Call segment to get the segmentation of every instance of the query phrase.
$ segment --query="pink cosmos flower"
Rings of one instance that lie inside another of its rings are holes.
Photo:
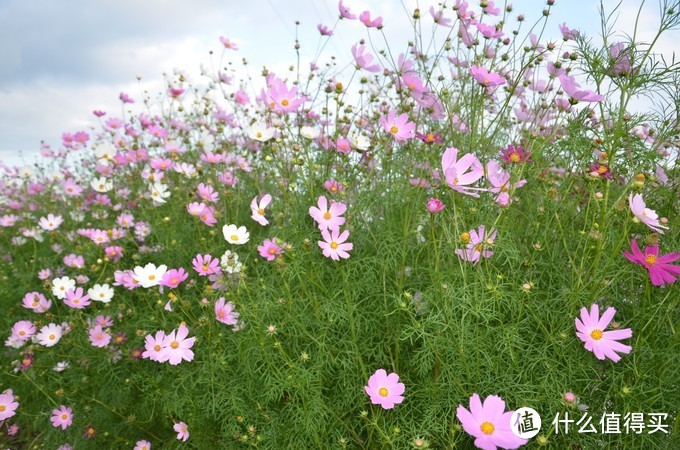
[[[321,231],[324,241],[318,241],[318,244],[323,251],[324,256],[329,257],[338,262],[341,258],[346,259],[350,257],[349,253],[347,253],[353,249],[353,243],[345,243],[349,236],[349,230],[345,230],[341,234],[338,229],[331,229],[330,232],[330,234],[328,229]]]
[[[344,190],[344,185],[341,183],[333,179],[329,179],[331,180],[326,180],[324,183],[324,187],[331,193],[336,194],[334,193],[340,192]]]
[[[378,64],[370,65],[373,59],[372,55],[368,53],[364,53],[365,51],[365,46],[355,44],[351,49],[351,51],[357,66],[357,69],[363,69],[373,73],[380,72],[383,68]]]
[[[132,450],[151,450],[151,443],[145,440],[139,440],[141,441],[137,441],[135,446]]]
[[[320,231],[327,229],[337,229],[344,224],[346,219],[340,216],[345,213],[347,208],[345,204],[340,202],[332,202],[329,208],[326,196],[320,196],[318,199],[318,208],[313,206],[309,208],[309,214],[317,223]]]
[[[631,243],[632,254],[624,250],[623,252],[625,257],[632,262],[645,267],[648,271],[652,284],[656,286],[660,286],[674,283],[680,274],[680,266],[670,264],[680,258],[680,253],[674,252],[659,256],[659,245],[647,246],[643,253],[634,238]]]
[[[98,325],[93,328],[89,330],[89,336],[92,346],[100,348],[105,347],[109,344],[111,340],[111,336],[108,332],[104,331],[100,325]]]
[[[409,121],[408,113],[403,113],[397,117],[396,115],[397,111],[393,109],[388,113],[387,117],[383,116],[380,118],[380,122],[384,129],[394,137],[396,141],[403,141],[415,137],[415,123]]]
[[[178,433],[177,438],[178,440],[182,440],[183,442],[187,441],[190,435],[189,433],[187,424],[183,422],[179,422],[174,424],[173,429]]]
[[[83,288],[79,287],[74,290],[72,289],[67,290],[65,296],[64,303],[70,307],[76,309],[82,309],[91,304],[89,294],[84,294]]]
[[[37,292],[28,292],[24,297],[22,302],[24,307],[32,310],[37,313],[43,313],[47,311],[52,306],[52,301],[45,298],[44,294]]]
[[[391,409],[397,404],[402,403],[404,399],[403,394],[405,390],[405,385],[399,382],[399,377],[395,372],[388,375],[384,369],[379,369],[368,379],[368,385],[364,387],[365,391],[369,396],[372,404],[380,405],[384,409]]]
[[[140,355],[144,358],[160,362],[159,359],[161,352],[163,349],[163,342],[166,336],[164,331],[160,330],[153,336],[150,334],[146,336],[145,341],[145,351]]]
[[[261,256],[269,261],[273,261],[276,257],[278,255],[283,253],[283,250],[278,246],[276,242],[276,238],[270,239],[264,239],[263,244],[257,247],[260,255]]]
[[[480,66],[476,66],[472,65],[470,68],[470,72],[474,79],[481,85],[487,87],[492,87],[499,86],[505,84],[507,80],[499,74],[492,72],[488,72],[486,68]]]
[[[64,405],[60,405],[60,409],[56,409],[52,411],[53,416],[49,419],[52,423],[53,427],[57,428],[61,427],[63,431],[70,426],[73,421],[73,417],[72,408],[68,407]]]
[[[322,36],[331,36],[333,35],[333,31],[328,27],[322,24],[318,24],[317,27],[318,30]]]
[[[561,32],[563,37],[564,41],[573,40],[577,38],[579,34],[578,30],[573,30],[568,28],[566,24],[567,23],[563,23],[559,25],[560,32]]]
[[[383,21],[382,17],[376,17],[375,19],[371,20],[369,11],[364,11],[360,14],[359,19],[365,26],[369,28],[374,27],[380,29],[383,27]]]
[[[235,50],[233,51],[238,50],[238,45],[232,42],[228,39],[222,36],[220,36],[219,40],[226,49]]]
[[[470,411],[460,404],[456,411],[456,416],[466,432],[475,438],[474,445],[479,448],[486,450],[495,450],[499,447],[506,449],[515,449],[525,444],[528,440],[517,437],[512,431],[510,421],[514,411],[505,411],[506,404],[502,398],[491,394],[482,402],[479,396],[476,392],[470,399]]]
[[[273,77],[268,81],[268,88],[266,95],[267,103],[272,110],[281,113],[296,111],[301,105],[307,101],[306,97],[297,98],[298,88],[296,87],[289,89],[283,80]]]
[[[259,202],[257,200],[257,196],[253,198],[250,206],[251,208],[252,214],[251,218],[263,226],[266,226],[269,222],[264,215],[266,207],[270,204],[272,200],[272,196],[269,194],[265,194]]]
[[[575,102],[581,101],[588,102],[599,102],[604,100],[604,97],[592,91],[583,90],[579,90],[579,85],[574,78],[568,75],[560,75],[558,78],[566,94]]]
[[[578,338],[585,343],[585,349],[594,353],[598,360],[603,360],[608,358],[617,363],[620,359],[619,353],[629,354],[633,348],[617,341],[632,337],[632,330],[629,328],[619,330],[607,331],[602,331],[610,324],[617,310],[609,306],[600,319],[599,312],[599,306],[596,304],[592,304],[589,312],[584,306],[580,311],[580,321],[577,316],[575,323]]]
[[[209,254],[204,255],[198,254],[192,261],[193,267],[198,273],[199,276],[206,276],[214,274],[221,272],[219,258],[214,258]]]
[[[427,208],[428,210],[431,214],[435,214],[443,210],[445,206],[441,201],[441,200],[434,198],[430,198],[427,204]]]
[[[651,229],[663,235],[664,233],[660,228],[667,229],[669,228],[660,224],[657,213],[653,210],[647,208],[641,194],[636,194],[630,193],[629,198],[629,202],[630,208],[636,219],[648,226]]]
[[[182,268],[177,269],[172,269],[166,272],[161,280],[158,284],[171,288],[178,288],[179,284],[183,282],[188,278],[188,273]]]
[[[439,132],[434,132],[422,133],[416,132],[416,137],[426,144],[441,143],[443,142],[443,138],[441,136]]]
[[[510,203],[510,198],[509,191],[519,188],[526,184],[526,180],[521,180],[516,183],[510,183],[510,175],[508,172],[504,172],[498,162],[492,160],[487,163],[487,178],[492,187],[488,190],[491,192],[497,194],[495,201],[502,207],[508,206]]]
[[[237,326],[238,324],[238,318],[240,314],[234,310],[234,306],[232,302],[225,302],[225,297],[220,297],[216,302],[214,307],[215,311],[216,319],[220,322],[228,325]]]
[[[0,421],[4,421],[4,420],[14,416],[19,405],[15,400],[12,392],[7,392],[0,394]]]
[[[180,363],[184,360],[192,362],[194,355],[193,351],[189,350],[193,347],[196,337],[187,338],[189,330],[185,325],[181,324],[177,330],[173,330],[163,341],[163,348],[158,356],[158,361],[163,362],[167,361],[172,365],[176,365]]]
[[[468,187],[484,176],[484,169],[480,161],[473,155],[469,153],[464,155],[458,160],[458,149],[452,147],[446,149],[442,157],[442,169],[447,185],[458,192],[475,197],[480,195],[471,191],[476,190],[485,190],[480,188]]]
[[[338,4],[338,8],[340,13],[340,19],[344,18],[350,20],[352,20],[356,19],[356,15],[352,14],[349,9],[343,5],[342,0],[340,0]]]
[[[456,249],[455,253],[465,261],[473,262],[476,265],[482,257],[485,258],[489,258],[495,253],[488,249],[493,246],[497,233],[495,229],[489,236],[485,236],[485,225],[480,225],[477,230],[473,229],[469,231],[469,240],[465,249]]]
[[[26,341],[30,339],[36,333],[36,329],[33,323],[27,320],[23,320],[15,323],[11,329],[11,335],[15,337],[20,341]]]

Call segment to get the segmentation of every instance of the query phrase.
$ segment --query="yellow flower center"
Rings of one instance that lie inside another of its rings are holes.
[[[605,166],[600,166],[598,169],[598,173],[600,174],[604,174],[607,170],[607,167]]]
[[[520,161],[520,156],[516,153],[512,153],[509,157],[509,158],[512,162],[516,163]]]
[[[590,333],[591,338],[592,338],[595,340],[600,340],[603,336],[603,332],[600,330],[596,330],[598,329],[594,330]]]
[[[390,133],[395,134],[397,134],[399,130],[398,127],[394,126],[393,125],[390,129]]]
[[[161,350],[161,346],[157,344],[154,346],[154,350],[156,351],[160,351]]]
[[[646,263],[650,265],[652,265],[656,263],[656,256],[652,254],[648,254],[645,259]]]
[[[51,340],[55,339],[55,335],[51,334],[50,336],[49,334],[49,339]]]
[[[332,217],[331,216],[330,212],[325,212],[323,216],[324,218],[324,219],[328,220]]]
[[[285,99],[281,101],[282,106],[284,106],[284,107],[289,105],[289,101],[286,99]]]
[[[263,215],[264,215],[264,209],[258,209],[258,214]]]
[[[233,241],[237,241],[238,240],[238,236],[236,235],[232,235],[231,238]]]
[[[494,425],[489,422],[484,422],[480,427],[481,431],[485,434],[487,435],[491,435],[494,431],[495,429]]]
[[[155,279],[155,275],[149,275],[149,280],[153,280]]]
[[[261,138],[263,136],[261,132],[257,132],[256,134],[257,138]]]
[[[202,267],[203,271],[208,271],[209,268],[205,263]]]
[[[482,244],[476,244],[474,248],[478,251],[482,252],[483,246]]]
[[[331,189],[332,193],[333,192],[337,191],[337,187],[336,186],[332,186]]]
[[[68,415],[66,414],[62,414],[61,417],[62,420],[66,420],[68,417]]]
[[[3,405],[0,405],[0,412],[4,412],[6,409],[7,408]]]
[[[178,348],[179,344],[177,341],[173,341],[171,344],[171,348],[175,349]]]
[[[463,232],[461,235],[461,240],[465,243],[469,242],[470,238],[470,234],[466,232]]]
[[[331,241],[330,246],[332,249],[336,249],[338,248],[338,244],[336,242],[332,242]]]
[[[271,248],[268,250],[269,254],[274,255],[276,253],[276,249],[275,248]]]
[[[380,396],[385,397],[389,396],[388,395],[388,390],[386,388],[382,387],[383,388],[380,388],[378,392]]]
[[[20,335],[22,336],[26,334],[25,331],[24,332],[23,330],[19,332],[19,336]]]
[[[427,141],[430,142],[434,141],[434,135],[430,133],[429,133],[426,138]]]

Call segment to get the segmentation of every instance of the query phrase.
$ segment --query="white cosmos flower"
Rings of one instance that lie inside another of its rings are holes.
[[[62,224],[63,220],[61,215],[55,216],[51,213],[46,216],[48,217],[43,217],[39,220],[39,224],[42,229],[49,231],[55,230]]]
[[[96,284],[87,291],[92,301],[99,301],[105,303],[110,302],[114,295],[114,289],[107,284]]]
[[[168,190],[168,186],[164,184],[159,182],[155,182],[149,186],[151,197],[154,203],[161,204],[166,202],[166,198],[170,197],[171,193]]]
[[[54,346],[61,338],[63,334],[62,326],[52,323],[41,328],[39,332],[35,337],[41,345],[48,347]]]
[[[134,269],[134,279],[136,279],[142,287],[147,288],[157,286],[167,270],[167,265],[161,265],[157,267],[152,263],[148,263],[145,267],[137,266]]]
[[[56,278],[52,280],[52,294],[58,298],[58,299],[62,299],[66,298],[66,292],[75,288],[76,282],[72,279],[66,276],[60,278]]]
[[[109,162],[113,160],[116,153],[116,151],[112,144],[107,142],[102,144],[95,150],[95,155],[97,158],[99,163],[105,166],[109,166]]]
[[[258,122],[250,127],[248,131],[248,136],[252,139],[262,142],[265,142],[271,139],[274,135],[275,129],[273,128],[268,128],[264,123]]]
[[[241,245],[247,243],[249,240],[249,233],[244,225],[239,227],[233,224],[229,225],[225,225],[222,229],[225,240],[231,244]]]
[[[109,179],[105,177],[100,177],[92,180],[90,184],[93,189],[98,192],[103,193],[107,192],[113,188],[113,182]]]
[[[358,150],[365,151],[370,147],[371,143],[370,139],[363,135],[356,133],[351,133],[348,135],[348,139],[350,142],[351,146]]]
[[[320,136],[320,132],[321,131],[316,128],[308,126],[303,126],[300,130],[301,135],[306,138],[312,140],[316,139]]]

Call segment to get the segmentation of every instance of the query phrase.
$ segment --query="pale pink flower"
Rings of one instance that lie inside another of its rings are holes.
[[[651,229],[661,234],[665,234],[662,229],[667,229],[669,228],[660,224],[657,213],[653,210],[647,208],[641,194],[636,194],[630,193],[629,198],[629,202],[630,208],[636,219],[648,226]]]
[[[373,60],[373,56],[369,53],[365,53],[365,46],[356,44],[350,48],[355,61],[357,69],[363,69],[369,72],[375,73],[382,71],[382,66],[379,64],[370,65]]]
[[[328,229],[321,231],[324,241],[318,241],[318,245],[323,251],[324,256],[329,257],[338,262],[341,258],[346,259],[350,257],[349,253],[347,253],[353,249],[353,243],[346,243],[349,236],[349,230],[345,230],[341,234],[338,229],[330,229],[330,234]]]
[[[174,424],[173,429],[178,433],[177,438],[178,440],[182,440],[183,442],[187,441],[190,435],[189,433],[187,424],[183,422],[179,422]]]
[[[68,407],[62,404],[59,409],[52,410],[52,416],[50,419],[54,428],[58,428],[61,427],[63,431],[70,426],[73,421],[73,417],[72,408]]]
[[[480,161],[473,155],[469,153],[464,155],[458,160],[458,149],[454,147],[446,149],[442,157],[442,169],[447,185],[458,192],[475,197],[480,195],[472,191],[476,190],[480,191],[485,189],[480,188],[468,187],[483,177],[484,173],[484,169]]]
[[[380,118],[380,122],[384,129],[394,137],[396,141],[403,141],[415,137],[415,123],[409,121],[408,114],[404,113],[398,116],[396,116],[397,111],[393,109],[388,113],[387,117],[383,116]]]
[[[238,324],[238,318],[240,314],[234,310],[234,306],[232,302],[225,302],[225,297],[220,297],[216,302],[214,307],[216,318],[220,322],[228,325],[237,326]]]
[[[163,342],[163,348],[158,356],[158,361],[163,362],[167,361],[172,365],[176,365],[180,363],[184,360],[189,361],[193,360],[194,354],[192,350],[189,350],[193,347],[196,337],[187,338],[189,330],[185,325],[181,324],[177,330],[173,330],[170,334],[166,336]]]
[[[159,357],[163,348],[163,342],[166,336],[164,331],[160,330],[153,336],[150,334],[146,336],[145,341],[145,350],[142,354],[142,357],[154,361],[159,361]]]
[[[272,200],[272,196],[269,194],[265,194],[258,203],[257,197],[258,196],[254,197],[250,205],[252,214],[251,218],[263,226],[265,226],[270,223],[265,216],[265,210]]]
[[[103,330],[101,326],[98,325],[93,328],[89,330],[89,336],[92,346],[101,348],[106,346],[110,343],[111,339],[111,335],[107,331]]]
[[[525,444],[528,440],[516,436],[511,429],[511,419],[514,411],[505,411],[505,401],[500,397],[491,394],[482,402],[479,395],[475,393],[470,399],[470,411],[460,404],[456,411],[456,416],[466,432],[475,438],[474,443],[476,447],[486,450],[495,450],[499,447],[506,449],[516,449]]]
[[[277,255],[284,253],[281,248],[276,242],[276,238],[270,239],[264,239],[263,244],[257,247],[260,255],[261,256],[269,261],[273,261]]]
[[[617,310],[612,307],[607,308],[601,318],[599,315],[599,306],[596,304],[592,304],[589,312],[584,306],[580,311],[580,318],[575,318],[575,324],[577,331],[577,337],[585,343],[584,348],[594,353],[598,360],[603,360],[608,358],[617,363],[621,358],[618,353],[627,354],[631,352],[632,347],[620,343],[619,340],[632,337],[632,330],[629,328],[610,331],[603,331],[611,322]]]

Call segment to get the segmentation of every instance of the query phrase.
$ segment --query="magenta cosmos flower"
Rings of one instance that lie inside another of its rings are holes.
[[[402,403],[404,399],[403,394],[405,390],[405,385],[399,382],[399,377],[395,372],[388,375],[384,369],[379,369],[368,379],[368,385],[364,387],[365,391],[369,396],[372,404],[380,405],[383,409],[391,409],[397,404]]]
[[[184,360],[189,361],[193,360],[194,354],[192,350],[189,350],[193,347],[196,337],[187,338],[189,330],[185,325],[181,324],[177,330],[173,330],[170,334],[165,337],[163,341],[163,348],[158,356],[158,361],[163,362],[167,361],[172,365],[176,365],[180,363]]]
[[[409,121],[408,115],[406,113],[396,116],[397,110],[390,110],[387,117],[383,116],[380,118],[380,122],[385,130],[392,135],[396,141],[403,141],[415,137],[415,123]]]
[[[216,302],[214,306],[215,315],[217,320],[222,323],[229,325],[236,326],[238,325],[238,318],[240,314],[234,310],[234,304],[230,301],[225,303],[225,297],[220,297]]]
[[[183,422],[179,422],[174,424],[173,429],[178,433],[177,438],[178,440],[187,441],[190,435],[189,433],[187,424]]]
[[[632,192],[629,196],[629,206],[636,219],[648,226],[651,229],[661,234],[665,234],[661,228],[666,229],[669,228],[660,224],[657,213],[653,210],[647,208],[641,194],[637,194],[633,195]]]
[[[674,252],[659,256],[659,245],[647,246],[643,253],[634,238],[631,243],[632,254],[624,250],[623,252],[625,257],[634,263],[644,266],[648,271],[652,284],[656,286],[660,286],[674,283],[678,276],[680,276],[680,266],[669,264],[680,259],[680,253]]]
[[[442,169],[447,185],[458,192],[475,197],[480,195],[472,191],[477,190],[485,190],[480,188],[468,187],[484,176],[484,168],[480,161],[473,155],[469,153],[464,155],[458,160],[458,154],[459,150],[454,147],[446,149],[442,157]]]
[[[353,250],[353,244],[344,242],[349,238],[349,230],[345,230],[341,234],[338,229],[329,230],[322,230],[322,236],[325,241],[318,241],[318,244],[323,251],[324,256],[329,257],[337,261],[340,259],[346,259],[350,257],[348,251]]]
[[[13,393],[5,391],[7,392],[0,394],[0,421],[4,421],[4,420],[14,416],[19,405],[18,402],[15,401]]]
[[[334,229],[339,229],[339,227],[345,223],[345,218],[341,215],[345,213],[347,208],[345,204],[340,202],[331,202],[330,208],[328,205],[328,199],[324,196],[320,196],[318,199],[318,207],[313,206],[309,208],[309,215],[317,222],[319,230]]]
[[[60,409],[56,409],[52,411],[52,415],[50,419],[52,423],[53,427],[57,428],[61,427],[63,431],[72,424],[73,420],[72,408],[68,407],[64,405],[60,405]]]
[[[461,405],[457,407],[456,415],[466,432],[476,438],[474,442],[476,447],[487,450],[495,450],[499,447],[506,449],[515,449],[525,444],[528,440],[517,437],[512,431],[510,422],[513,411],[505,412],[505,401],[500,397],[491,394],[482,402],[479,395],[475,393],[470,399],[470,411]]]
[[[589,312],[584,306],[580,311],[581,319],[575,318],[575,324],[577,331],[577,335],[585,344],[585,348],[594,353],[599,360],[604,360],[606,357],[617,363],[620,359],[619,353],[629,354],[632,348],[617,341],[623,339],[632,337],[632,330],[629,328],[619,330],[607,331],[602,331],[608,326],[612,320],[616,311],[613,307],[608,307],[600,319],[599,312],[599,306],[596,304],[592,304]]]

